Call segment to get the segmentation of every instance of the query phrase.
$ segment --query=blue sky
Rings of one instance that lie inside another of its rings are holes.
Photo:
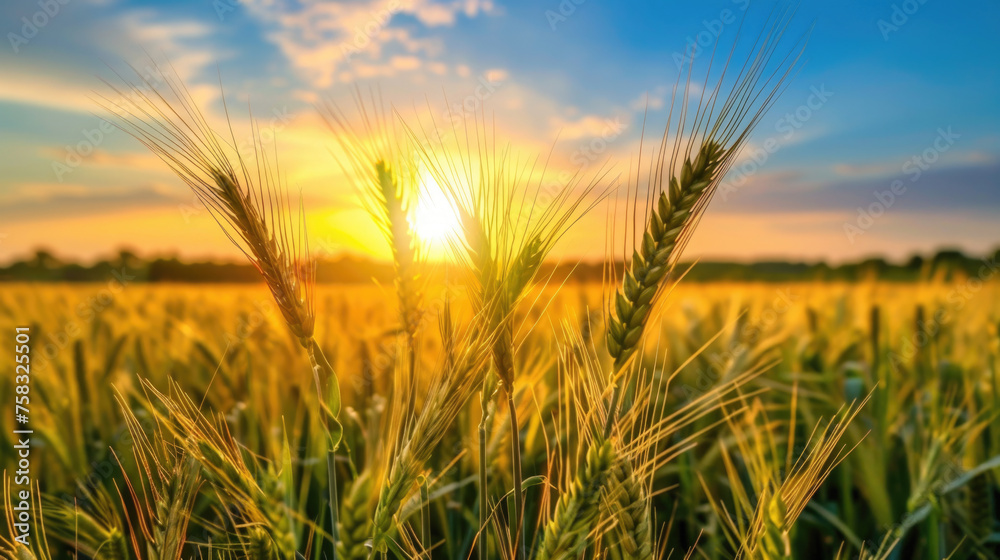
[[[541,2],[394,0],[334,3],[242,0],[135,2],[108,0],[15,1],[0,5],[0,20],[6,38],[0,53],[0,260],[8,260],[44,246],[69,257],[93,258],[127,245],[144,252],[223,257],[235,254],[180,181],[124,133],[107,128],[96,100],[129,62],[141,69],[153,60],[170,62],[211,118],[223,117],[219,80],[237,124],[246,124],[247,105],[274,133],[288,181],[303,190],[312,231],[340,249],[383,255],[352,191],[328,152],[334,144],[313,106],[321,98],[348,104],[354,85],[378,87],[403,113],[465,101],[494,115],[505,138],[528,151],[547,151],[552,144],[571,162],[588,146],[603,146],[585,165],[619,161],[626,167],[638,148],[643,119],[656,138],[664,125],[680,58],[701,40],[694,67],[707,66],[712,48],[729,49],[743,24],[742,39],[752,36],[780,3],[757,1],[656,2],[548,1]],[[983,253],[1000,244],[1000,74],[998,70],[1000,5],[992,1],[855,0],[840,2],[800,2],[786,36],[788,46],[811,29],[804,60],[782,97],[759,125],[745,153],[716,198],[690,248],[694,256],[747,259],[776,257],[845,259],[881,254],[896,258],[949,245]],[[604,244],[603,214],[574,231],[558,249],[562,254],[587,257]],[[611,129],[614,140],[592,144]]]

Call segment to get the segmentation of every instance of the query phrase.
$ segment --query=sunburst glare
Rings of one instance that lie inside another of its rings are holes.
[[[425,176],[422,180],[413,216],[413,227],[416,234],[422,241],[432,246],[442,247],[449,237],[458,233],[460,226],[459,220],[455,209],[442,189],[432,177]]]

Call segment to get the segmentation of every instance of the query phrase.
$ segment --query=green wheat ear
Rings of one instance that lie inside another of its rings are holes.
[[[276,560],[275,550],[271,539],[267,532],[259,528],[254,528],[250,531],[247,549],[247,555],[250,560]]]
[[[608,325],[607,342],[608,350],[615,363],[615,370],[619,371],[637,350],[647,321],[672,263],[672,258],[688,222],[703,196],[719,177],[725,166],[727,152],[718,142],[708,141],[703,144],[695,160],[685,159],[679,178],[671,178],[668,189],[660,194],[656,210],[652,212],[640,245],[634,253],[621,287],[615,295],[614,315]]]
[[[791,545],[789,537],[789,524],[787,518],[787,507],[781,497],[780,492],[776,492],[771,498],[762,497],[762,502],[766,508],[766,513],[763,517],[763,530],[759,541],[753,555],[755,560],[791,560]]]
[[[546,525],[541,546],[536,560],[570,560],[580,556],[588,544],[588,538],[599,516],[601,495],[602,491],[605,487],[615,461],[615,451],[610,441],[590,445],[585,466],[578,474],[571,487],[560,495],[553,517]]]
[[[609,487],[616,511],[614,516],[617,522],[618,544],[623,560],[653,560],[653,542],[646,500],[642,488],[629,460],[623,458],[615,462],[609,478]]]
[[[347,491],[341,504],[340,527],[340,541],[338,545],[338,553],[343,560],[365,560],[368,556],[368,550],[366,542],[372,532],[372,513],[370,509],[370,497],[372,490],[372,478],[366,469],[353,481]]]
[[[1,557],[5,560],[37,560],[36,557],[31,550],[27,547],[18,543],[14,543],[13,550],[0,549]]]

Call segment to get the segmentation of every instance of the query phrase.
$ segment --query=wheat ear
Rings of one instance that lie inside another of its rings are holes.
[[[419,266],[424,256],[424,250],[412,227],[410,212],[417,193],[418,174],[406,139],[393,125],[394,121],[374,93],[366,101],[356,90],[355,103],[362,122],[359,126],[352,126],[345,114],[329,100],[319,111],[333,133],[343,153],[337,160],[343,172],[353,179],[363,205],[381,231],[392,251],[402,329],[412,346],[420,326],[422,316],[423,283],[419,273]]]
[[[791,523],[788,517],[788,511],[779,491],[775,492],[771,489],[767,489],[760,497],[763,513],[761,527],[758,538],[757,545],[752,554],[754,560],[791,560],[791,543],[789,535]]]
[[[736,75],[732,88],[717,109],[732,52],[715,86],[709,87],[710,65],[702,89],[703,93],[690,120],[688,112],[691,70],[687,71],[687,81],[679,101],[675,91],[668,120],[657,156],[650,166],[648,180],[650,196],[644,217],[646,225],[640,239],[635,241],[630,261],[610,306],[606,338],[608,351],[613,359],[612,379],[613,391],[605,425],[605,438],[610,436],[620,399],[619,378],[639,349],[647,323],[668,283],[669,273],[680,257],[712,195],[751,133],[775,100],[798,58],[792,50],[772,69],[770,62],[788,22],[779,16],[755,46],[755,50]],[[671,139],[671,122],[675,105],[680,115]],[[634,191],[640,190],[637,176]]]
[[[661,193],[638,248],[634,254],[619,291],[615,295],[613,320],[608,323],[607,345],[609,353],[614,360],[614,368],[619,371],[636,351],[656,297],[666,277],[680,240],[698,205],[718,177],[725,159],[725,150],[717,142],[709,141],[703,145],[694,159],[685,159],[679,178],[671,178],[668,189]]]
[[[392,424],[405,430],[400,446],[387,469],[388,477],[381,487],[372,525],[373,551],[385,551],[394,518],[434,450],[483,379],[483,366],[488,357],[489,336],[482,331],[470,339],[452,365],[447,365],[432,381],[428,391],[429,397],[408,429],[398,420]],[[405,412],[396,410],[395,415]]]
[[[369,556],[366,542],[371,534],[371,526],[372,518],[370,508],[370,501],[372,489],[372,478],[369,471],[365,470],[353,481],[345,494],[341,507],[340,524],[340,556],[345,560],[363,560]]]
[[[147,408],[158,418],[161,429],[175,438],[187,454],[197,462],[201,472],[223,500],[234,507],[243,522],[266,530],[281,558],[293,557],[296,549],[295,536],[292,532],[289,518],[281,500],[265,492],[245,462],[240,446],[232,439],[224,419],[214,423],[202,414],[198,405],[187,396],[175,382],[171,382],[171,395],[162,394],[146,380],[143,387],[162,404],[165,412],[151,405]],[[175,540],[180,537],[176,530],[184,518],[174,515],[185,511],[172,505],[154,517],[167,530],[164,534],[170,539]],[[187,482],[177,489],[188,488],[198,480],[192,471],[182,470],[190,465],[178,463],[167,479],[170,485],[180,484],[187,476]],[[134,431],[137,437],[146,438],[141,432]],[[178,507],[185,502],[179,501]]]
[[[552,519],[545,526],[543,539],[536,560],[570,560],[579,557],[584,551],[590,534],[599,516],[601,498],[615,461],[614,449],[610,441],[590,445],[584,468],[578,473],[570,488],[560,494]]]
[[[46,534],[55,538],[73,547],[76,551],[96,560],[128,559],[127,544],[124,537],[122,524],[114,505],[104,489],[99,487],[92,491],[85,487],[81,487],[84,497],[90,504],[90,511],[81,511],[76,503],[70,504],[64,501],[43,496],[43,510]]]
[[[491,352],[494,367],[506,394],[511,436],[513,513],[509,530],[515,542],[513,560],[525,557],[523,476],[520,454],[520,433],[515,400],[515,336],[517,332],[514,316],[517,306],[533,283],[543,260],[566,230],[602,198],[588,199],[606,175],[604,169],[586,180],[579,174],[553,188],[553,181],[548,176],[548,159],[534,158],[523,160],[513,153],[509,145],[498,147],[495,142],[495,132],[487,126],[483,116],[482,121],[451,122],[454,149],[431,150],[437,138],[423,126],[419,134],[407,128],[433,176],[457,211],[463,236],[452,241],[452,249],[468,270],[475,311],[485,318],[494,337]],[[432,121],[431,128],[440,130]]]
[[[615,515],[619,537],[618,545],[622,554],[622,560],[653,560],[653,543],[648,508],[648,501],[629,460],[624,458],[614,463],[609,476],[609,496],[614,501]]]
[[[212,129],[187,90],[173,72],[159,72],[165,87],[143,78],[143,87],[131,84],[127,92],[108,84],[119,96],[118,100],[104,99],[102,106],[112,114],[117,125],[141,142],[191,188],[228,237],[260,272],[281,312],[286,324],[308,354],[320,409],[320,418],[328,439],[327,465],[329,506],[332,526],[333,556],[336,560],[337,508],[336,472],[333,457],[343,436],[339,416],[341,406],[339,380],[313,336],[315,323],[313,295],[316,269],[315,262],[309,251],[303,207],[299,206],[297,224],[292,222],[289,202],[274,155],[269,157],[254,123],[253,164],[248,163],[236,147],[238,143],[226,108],[229,131],[229,143]],[[328,391],[323,390],[323,381],[328,383]]]

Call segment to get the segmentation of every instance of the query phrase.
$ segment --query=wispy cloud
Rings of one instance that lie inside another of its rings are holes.
[[[150,184],[134,187],[107,187],[99,188],[84,184],[40,183],[25,183],[6,190],[0,198],[0,216],[7,222],[20,222],[66,216],[100,215],[129,209],[173,206],[190,201],[185,192],[175,187],[162,184]]]

